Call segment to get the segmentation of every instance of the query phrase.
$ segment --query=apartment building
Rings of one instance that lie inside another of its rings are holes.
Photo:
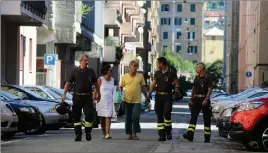
[[[1,40],[0,44],[1,50],[1,79],[5,80],[8,84],[35,84],[36,82],[35,76],[36,68],[35,64],[36,54],[36,48],[37,34],[36,27],[40,27],[45,21],[47,10],[47,1],[0,1],[0,9],[1,21],[0,25],[1,31]]]
[[[240,20],[239,25],[240,29],[239,42],[239,61],[238,65],[239,69],[238,78],[238,90],[242,90],[248,87],[255,86],[259,86],[268,81],[268,56],[267,51],[268,45],[266,41],[268,38],[267,26],[268,22],[267,18],[268,14],[268,10],[267,9],[268,5],[268,1],[240,1]]]
[[[158,32],[160,33],[159,40],[159,49],[162,50],[165,48],[167,48],[172,51],[180,54],[183,59],[191,61],[195,63],[202,61],[202,54],[203,32],[203,6],[204,2],[199,0],[186,0],[184,1],[160,1],[160,6],[158,11],[159,13],[159,20],[160,24]]]

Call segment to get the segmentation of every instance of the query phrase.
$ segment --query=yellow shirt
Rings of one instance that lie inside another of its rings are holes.
[[[141,101],[141,88],[144,84],[145,86],[145,81],[143,75],[139,73],[138,73],[133,77],[131,77],[129,73],[125,74],[124,74],[121,79],[120,86],[124,88],[124,101],[128,103],[140,103]]]

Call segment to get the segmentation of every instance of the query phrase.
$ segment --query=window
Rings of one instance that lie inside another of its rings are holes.
[[[265,95],[268,94],[268,92],[262,92],[254,94],[249,97],[248,98],[248,99],[253,98],[260,97]]]
[[[161,11],[164,12],[168,12],[169,10],[169,4],[162,4],[161,7]]]
[[[195,18],[191,18],[190,20],[190,24],[193,25],[195,25]]]
[[[197,53],[197,46],[188,46],[188,51],[186,51],[190,54]]]
[[[195,40],[195,32],[188,32],[188,39],[191,40]]]
[[[179,53],[182,51],[182,46],[178,45],[177,47],[176,45],[176,52]]]
[[[182,33],[181,32],[177,32],[177,39],[182,39]]]
[[[170,25],[171,23],[171,18],[161,18],[161,25]]]
[[[177,12],[182,12],[182,4],[178,4],[177,7]]]
[[[163,39],[168,39],[168,32],[163,32]]]
[[[196,10],[196,5],[195,4],[191,4],[190,6],[190,10],[191,12],[195,12]]]
[[[216,41],[214,40],[216,40],[216,36],[212,36],[212,40]]]
[[[175,19],[174,24],[177,25],[182,25],[182,18],[175,18],[174,21]]]
[[[29,72],[32,72],[32,40],[30,37],[29,42]]]
[[[188,18],[185,18],[184,22],[187,23],[188,23]]]

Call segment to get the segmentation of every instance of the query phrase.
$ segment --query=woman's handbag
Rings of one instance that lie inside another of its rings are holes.
[[[116,103],[122,103],[122,95],[120,91],[114,91],[113,96],[113,102]]]

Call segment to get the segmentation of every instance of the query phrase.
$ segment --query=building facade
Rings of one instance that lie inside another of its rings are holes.
[[[202,56],[202,62],[208,63],[212,63],[218,60],[223,60],[223,56],[224,38],[224,31],[219,29],[216,27],[213,28],[205,30],[204,39],[203,49]]]
[[[224,81],[223,79],[224,90],[228,93],[237,93],[238,89],[238,47],[239,27],[239,18],[240,2],[238,1],[230,1],[226,0],[225,3],[225,12],[226,16],[225,20],[224,41],[224,66],[223,70],[224,74]]]
[[[267,26],[268,22],[267,17],[268,9],[267,11],[268,2],[264,1],[240,1],[240,20],[239,27],[240,25],[239,48],[239,73],[238,78],[239,82],[238,86],[240,90],[250,87],[255,86],[260,86],[264,83],[268,81],[268,58],[267,49],[268,45],[265,40],[266,40],[268,35],[267,32]]]
[[[202,59],[203,30],[203,1],[188,0],[188,1],[179,2],[175,1],[160,1],[159,14],[159,20],[160,24],[158,33],[160,33],[159,40],[159,49],[161,50],[167,47],[171,51],[179,53],[184,60],[188,60],[194,62],[200,62]]]

